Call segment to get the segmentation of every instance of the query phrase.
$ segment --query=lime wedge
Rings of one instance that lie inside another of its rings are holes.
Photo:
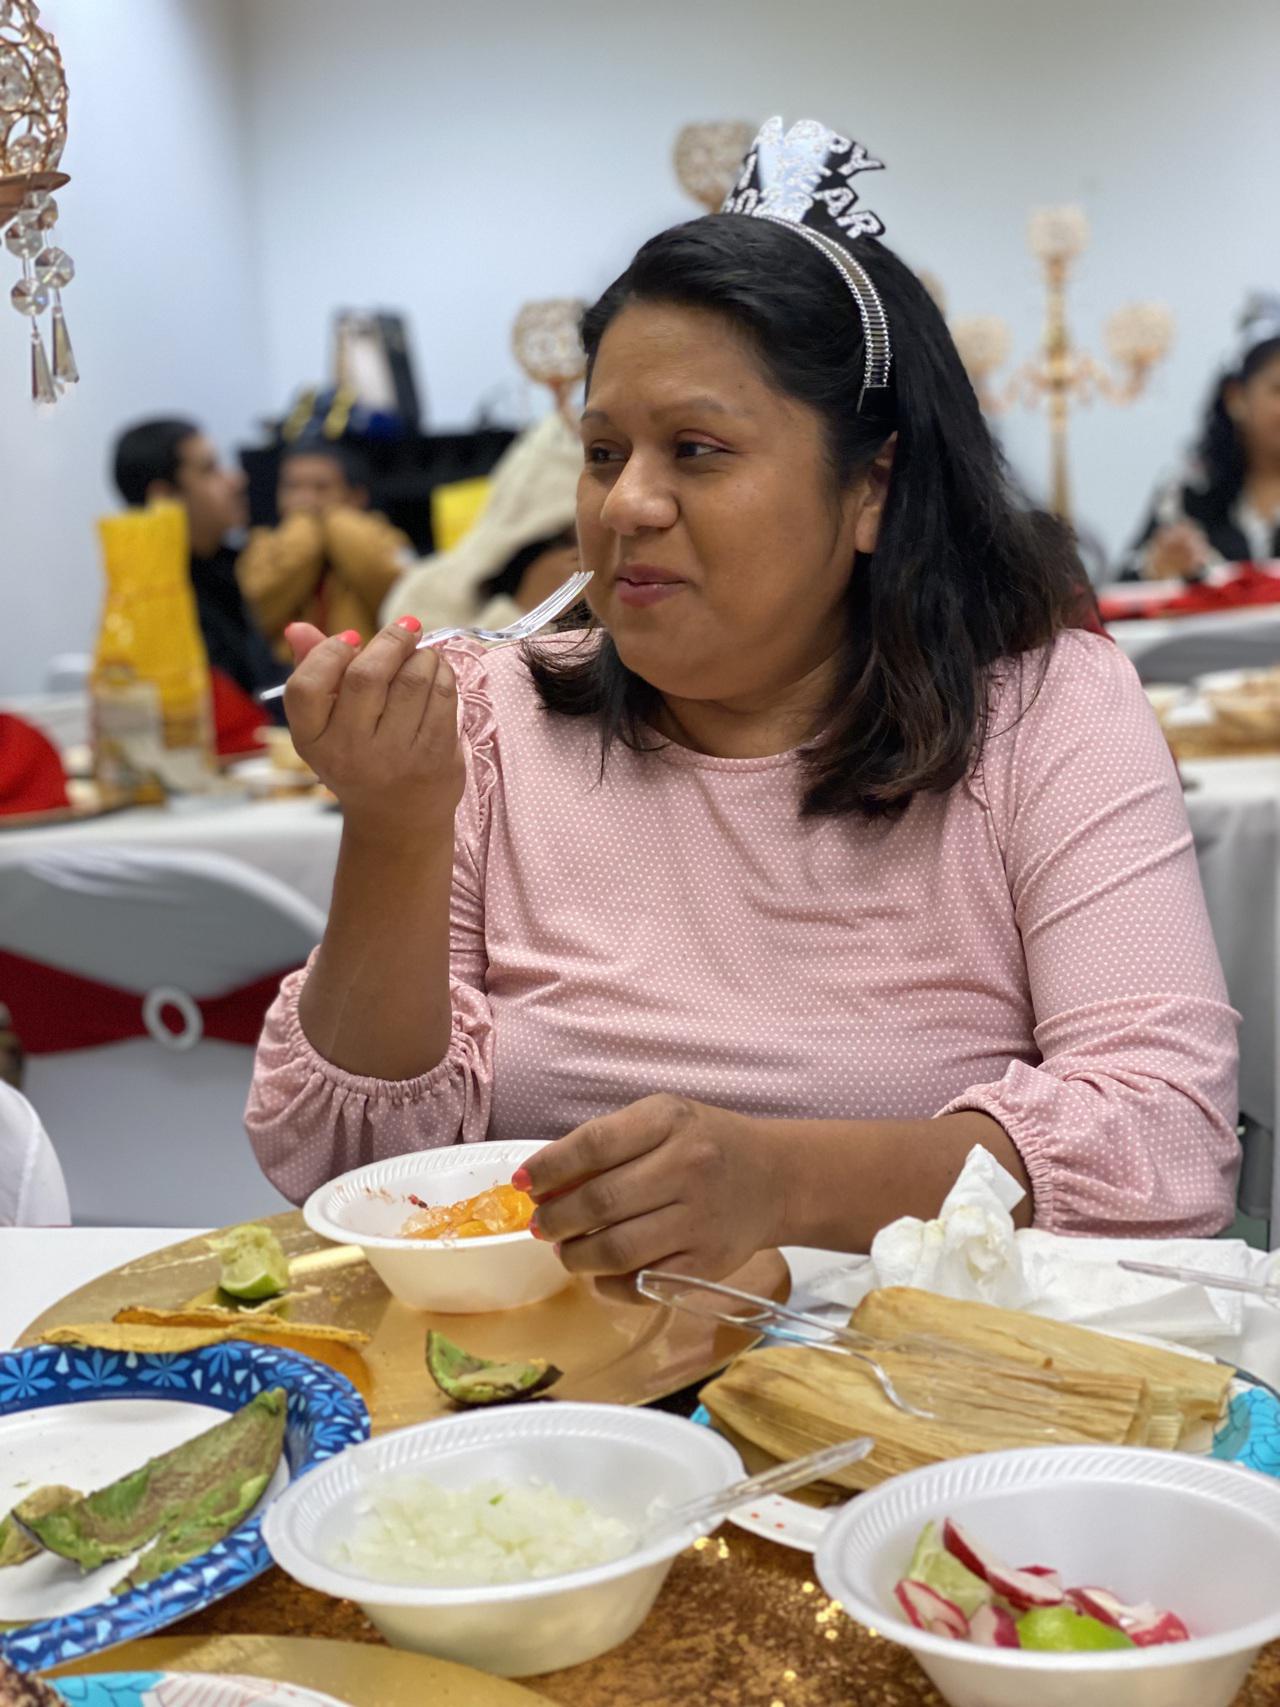
[[[224,1238],[209,1241],[221,1259],[220,1288],[231,1296],[252,1301],[268,1298],[285,1290],[289,1282],[288,1262],[276,1236],[269,1229],[257,1224],[246,1224],[232,1229]]]
[[[942,1543],[936,1523],[929,1523],[922,1532],[905,1575],[911,1580],[921,1582],[949,1600],[970,1618],[979,1607],[991,1601],[993,1597],[991,1588],[946,1550]]]
[[[1124,1632],[1069,1607],[1033,1609],[1018,1620],[1016,1629],[1023,1649],[1055,1652],[1102,1651],[1133,1648],[1135,1644]]]

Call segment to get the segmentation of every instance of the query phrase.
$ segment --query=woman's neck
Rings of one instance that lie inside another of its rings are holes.
[[[774,756],[788,751],[810,738],[821,725],[829,698],[835,659],[829,657],[800,678],[777,689],[724,701],[694,700],[665,695],[653,720],[659,732],[679,745],[708,756],[741,759]]]
[[[1280,514],[1280,459],[1273,464],[1263,463],[1251,467],[1244,484],[1244,497],[1249,506],[1268,519]]]

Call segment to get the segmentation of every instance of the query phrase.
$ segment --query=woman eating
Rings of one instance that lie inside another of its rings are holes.
[[[547,1139],[516,1180],[540,1200],[534,1228],[575,1272],[622,1277],[648,1264],[719,1277],[774,1243],[865,1251],[878,1228],[904,1214],[933,1217],[972,1147],[985,1146],[1026,1190],[1019,1221],[1067,1234],[1212,1234],[1231,1219],[1236,1171],[1235,1038],[1174,768],[1131,666],[1108,640],[1068,629],[1081,571],[1066,534],[1018,508],[939,311],[915,276],[884,246],[851,181],[878,163],[820,125],[770,122],[724,211],[653,237],[584,319],[588,372],[576,530],[593,619],[585,629],[486,655],[468,644],[415,651],[419,622],[402,617],[362,647],[298,626],[286,706],[298,749],[343,803],[344,829],[328,931],[309,968],[285,980],[261,1042],[247,1125],[266,1173],[295,1200],[332,1175],[388,1154],[481,1139]]]
[[[1184,468],[1158,492],[1122,572],[1121,579],[1195,579],[1213,564],[1240,562],[1263,563],[1280,557],[1280,298],[1259,296],[1246,309],[1237,346],[1213,389],[1194,454]]]

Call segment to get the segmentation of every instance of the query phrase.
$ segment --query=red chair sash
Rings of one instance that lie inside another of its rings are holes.
[[[119,988],[0,949],[0,990],[12,1016],[13,1029],[27,1052],[33,1055],[91,1048],[144,1036],[158,1037],[157,1028],[168,1031],[175,1047],[189,1047],[202,1037],[230,1043],[256,1045],[267,1010],[290,967],[274,972],[235,990],[198,1000],[176,990],[171,1003],[163,990],[141,994]],[[185,1033],[175,1033],[158,1015],[170,1005],[186,1015]]]

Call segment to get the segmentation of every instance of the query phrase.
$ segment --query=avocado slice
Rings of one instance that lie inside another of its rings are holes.
[[[433,1380],[443,1393],[460,1406],[471,1407],[526,1399],[544,1391],[561,1378],[561,1371],[544,1359],[531,1359],[524,1362],[487,1360],[470,1354],[435,1330],[429,1330],[426,1342],[426,1363]]]
[[[22,1564],[42,1550],[39,1542],[33,1539],[23,1526],[24,1521],[37,1518],[83,1497],[77,1490],[56,1484],[39,1487],[19,1501],[8,1515],[0,1519],[0,1568]]]
[[[286,1394],[278,1388],[260,1392],[237,1412],[190,1441],[150,1461],[104,1488],[41,1517],[16,1519],[45,1549],[77,1563],[86,1571],[134,1552],[159,1536],[174,1565],[187,1539],[199,1534],[201,1551],[230,1530],[267,1485],[281,1454],[286,1416]],[[159,1573],[143,1559],[129,1580],[129,1585]]]

